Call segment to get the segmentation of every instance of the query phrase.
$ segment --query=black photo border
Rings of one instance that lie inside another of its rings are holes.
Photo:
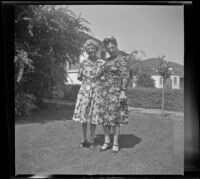
[[[13,64],[14,54],[14,6],[20,4],[60,4],[83,5],[97,4],[102,5],[159,5],[184,6],[184,77],[185,81],[184,86],[184,124],[185,138],[184,145],[185,149],[188,148],[188,150],[184,150],[184,178],[196,177],[199,176],[199,121],[198,100],[198,77],[198,73],[200,69],[198,69],[197,44],[200,31],[197,24],[199,23],[198,14],[200,10],[199,5],[192,1],[120,1],[2,1],[2,28],[3,32],[2,34],[3,57],[2,69],[3,93],[2,110],[4,118],[0,120],[3,122],[3,134],[4,142],[2,146],[5,151],[1,153],[5,158],[5,160],[2,171],[10,178],[28,178],[33,175],[19,175],[15,176],[15,135],[15,125],[14,102],[14,62]],[[132,175],[133,176],[125,175],[116,176],[102,175],[91,176],[71,175],[57,175],[53,176],[49,176],[46,178],[109,178],[138,178],[142,177],[147,178],[164,178],[169,176],[146,175],[142,176]],[[192,145],[188,147],[188,141],[191,144],[192,139]],[[183,176],[173,176],[173,178],[178,178]],[[190,131],[191,134],[187,136],[187,131]]]

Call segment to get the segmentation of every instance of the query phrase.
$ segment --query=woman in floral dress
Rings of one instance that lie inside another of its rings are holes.
[[[125,57],[120,55],[117,47],[117,43],[116,38],[112,37],[110,38],[106,38],[103,42],[108,53],[109,53],[110,57],[106,59],[106,62],[103,67],[103,72],[102,74],[104,78],[101,83],[101,87],[99,91],[100,96],[98,100],[99,101],[97,109],[99,110],[98,113],[99,118],[98,119],[98,123],[103,124],[105,139],[104,143],[100,150],[103,151],[109,149],[111,145],[110,136],[110,132],[112,127],[114,138],[112,148],[112,153],[116,154],[119,150],[118,139],[120,131],[120,124],[128,124],[128,109],[126,95],[126,91],[129,79],[128,59]]]
[[[84,45],[84,47],[86,51],[89,56],[88,58],[83,60],[80,66],[78,74],[78,79],[83,82],[82,83],[81,87],[77,96],[77,98],[73,119],[74,121],[78,121],[83,124],[82,125],[82,140],[80,146],[83,147],[88,147],[93,148],[94,146],[94,137],[96,126],[96,124],[98,124],[96,112],[97,108],[95,107],[97,102],[96,97],[96,90],[99,84],[99,75],[101,72],[101,67],[104,63],[104,61],[100,59],[99,60],[97,56],[98,48],[98,43],[91,39],[88,39]],[[90,125],[90,138],[88,143],[87,139],[87,126],[88,122]]]

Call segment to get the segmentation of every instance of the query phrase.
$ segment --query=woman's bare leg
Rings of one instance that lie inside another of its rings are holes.
[[[96,126],[96,124],[91,124],[90,127],[90,143],[94,143],[94,138]]]
[[[103,126],[104,132],[104,138],[105,136],[104,145],[102,147],[103,150],[107,148],[109,146],[105,144],[110,144],[110,136],[111,126],[107,125],[105,125]]]
[[[112,126],[113,134],[113,150],[118,150],[119,147],[118,146],[119,137],[120,131],[120,126]]]
[[[85,142],[87,139],[87,123],[82,123],[82,142]]]

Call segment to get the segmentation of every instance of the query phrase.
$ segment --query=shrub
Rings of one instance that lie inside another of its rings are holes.
[[[34,96],[30,94],[24,93],[20,92],[22,93],[17,93],[15,97],[15,114],[20,116],[21,115],[27,115],[31,114],[32,111],[38,107],[34,104],[34,103],[36,99],[35,96]]]
[[[65,86],[64,97],[65,100],[76,101],[77,97],[77,95],[81,86],[77,84],[78,85],[67,85]]]
[[[137,86],[139,87],[154,88],[155,86],[155,82],[154,81],[149,74],[145,73],[141,73],[136,77],[138,78],[137,81]]]
[[[129,88],[127,93],[128,101],[128,102],[130,106],[157,109],[161,109],[162,105],[162,89],[138,88]],[[170,110],[183,111],[184,109],[184,92],[182,89],[178,90],[174,89],[175,90],[166,89],[165,94],[165,108],[166,110]]]

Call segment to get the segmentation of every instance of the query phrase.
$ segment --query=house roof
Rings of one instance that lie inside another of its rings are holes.
[[[103,42],[96,38],[88,34],[84,33],[84,35],[87,39],[91,38],[98,42],[101,46],[104,46]]]
[[[174,70],[171,74],[171,76],[183,76],[183,73],[179,72],[177,72],[175,71],[174,73]],[[152,75],[156,75],[159,76],[161,75],[157,72],[153,72]]]
[[[160,60],[157,58],[151,58],[143,60],[142,60],[140,65],[141,65],[144,71],[148,71],[151,75],[159,75],[159,73],[154,71],[156,70],[155,69],[157,65],[158,65]],[[173,69],[172,70],[172,75],[183,76],[184,74],[184,66],[175,62],[168,61],[169,68]]]

